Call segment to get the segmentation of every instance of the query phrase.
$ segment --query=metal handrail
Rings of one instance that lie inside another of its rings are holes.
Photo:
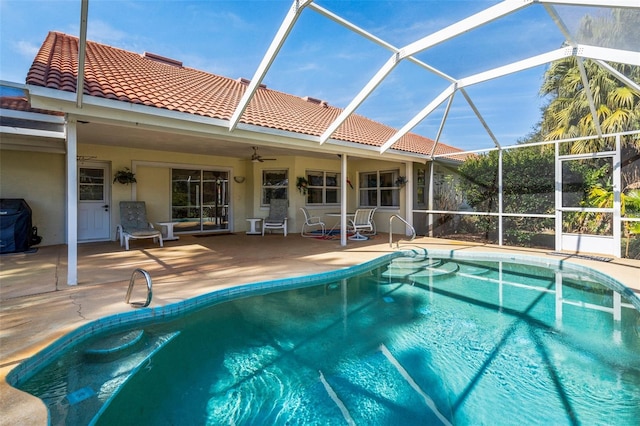
[[[130,281],[125,299],[125,303],[129,304],[133,307],[139,308],[143,307],[147,307],[151,302],[152,298],[152,281],[150,276],[148,272],[140,268],[138,268],[133,271]],[[145,303],[137,302],[130,303],[130,298],[134,284],[135,280],[136,273],[140,274],[145,278],[147,286],[147,298]]]
[[[392,236],[393,236],[393,232],[392,223],[394,218],[397,218],[404,222],[407,227],[411,230],[412,234],[411,238],[410,239],[405,241],[412,241],[416,236],[416,232],[414,227],[403,218],[400,216],[396,214],[395,214],[390,217],[389,222],[389,241],[390,247],[393,247]],[[397,248],[399,248],[399,244],[402,239],[397,240]]]

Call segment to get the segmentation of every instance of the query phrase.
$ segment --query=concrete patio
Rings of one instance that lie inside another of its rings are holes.
[[[298,234],[283,235],[250,236],[243,233],[205,236],[182,236],[178,241],[167,241],[163,249],[149,240],[134,240],[130,251],[125,251],[115,242],[83,244],[79,246],[79,286],[66,285],[66,245],[41,247],[33,254],[3,254],[0,258],[0,390],[0,424],[47,424],[46,409],[40,400],[10,387],[5,380],[7,374],[18,364],[70,331],[89,322],[105,316],[132,310],[124,301],[131,274],[137,267],[148,271],[153,281],[153,300],[151,306],[162,306],[209,292],[245,283],[325,272],[358,264],[395,250],[389,246],[388,234],[380,234],[367,241],[349,241],[346,247],[342,247],[339,240],[303,238]],[[574,258],[568,254],[564,259],[607,273],[640,293],[640,261],[621,259],[605,262]],[[480,245],[439,239],[419,238],[412,242],[401,244],[401,248],[417,247],[435,249],[507,252],[547,256],[555,261],[564,258],[548,255],[547,251]],[[144,287],[141,282],[133,299],[144,300]]]

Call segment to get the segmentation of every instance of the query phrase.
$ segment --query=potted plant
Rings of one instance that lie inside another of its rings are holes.
[[[297,179],[296,186],[300,193],[304,195],[306,195],[307,194],[308,182],[305,177],[297,177]]]
[[[137,182],[135,175],[128,167],[124,167],[126,168],[119,170],[114,174],[114,178],[113,183],[117,182],[119,183],[128,185],[128,184]]]
[[[399,176],[395,181],[395,185],[399,187],[404,187],[408,181],[407,180],[405,176]]]

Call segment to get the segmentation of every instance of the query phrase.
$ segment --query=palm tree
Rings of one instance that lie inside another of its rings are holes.
[[[541,131],[547,141],[584,136],[597,135],[596,128],[576,57],[569,57],[552,63],[546,72],[540,91],[540,95],[550,97],[550,102],[544,110],[541,125]],[[584,60],[583,64],[589,83],[599,125],[604,133],[611,133],[640,129],[640,93],[619,80],[595,62],[590,60]],[[640,38],[640,11],[618,9],[607,18],[592,18],[586,15],[575,38],[583,43],[601,46],[627,48],[628,41]],[[622,138],[623,151],[622,174],[623,190],[638,187],[640,180],[640,138],[636,135]],[[571,153],[576,154],[601,151],[605,149],[610,142],[599,139],[574,142],[571,146]],[[622,64],[609,64],[614,68],[635,82],[640,83],[640,67]]]
[[[542,129],[548,141],[597,134],[576,57],[569,57],[551,64],[545,75],[545,79],[540,92],[545,96],[551,95],[552,99],[543,114]],[[640,129],[640,94],[624,84],[594,62],[586,60],[583,65],[588,76],[599,123],[604,133],[610,133]],[[640,68],[617,64],[614,68],[631,75],[634,80],[640,81]],[[574,151],[601,147],[603,140],[589,140],[582,145],[574,145]],[[634,142],[640,148],[640,142],[627,138],[628,143]]]

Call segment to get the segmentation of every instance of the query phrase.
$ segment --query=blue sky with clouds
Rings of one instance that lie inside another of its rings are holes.
[[[233,78],[251,78],[278,29],[291,4],[291,0],[229,1],[89,0],[88,36],[90,40],[139,53],[147,51],[179,60],[186,66]],[[390,56],[391,52],[353,33],[314,11],[307,8],[302,14],[264,81],[269,88],[301,96],[310,96],[325,100],[331,105],[344,108]],[[421,53],[417,57],[457,79],[501,65],[560,47],[563,37],[541,5],[535,5]],[[397,47],[401,47],[499,2],[478,0],[403,0],[327,1],[317,0],[318,4]],[[80,0],[0,0],[0,79],[22,83],[35,54],[49,31],[59,31],[78,36],[80,16]],[[514,75],[469,87],[468,94],[502,145],[509,145],[528,134],[539,118],[543,100],[537,95],[545,68],[539,67]],[[403,61],[359,108],[357,113],[399,129],[449,85],[446,81],[407,61]],[[459,94],[454,98],[441,141],[465,149],[477,149],[494,145],[463,96]],[[437,136],[445,103],[415,128],[414,132],[433,138]]]

